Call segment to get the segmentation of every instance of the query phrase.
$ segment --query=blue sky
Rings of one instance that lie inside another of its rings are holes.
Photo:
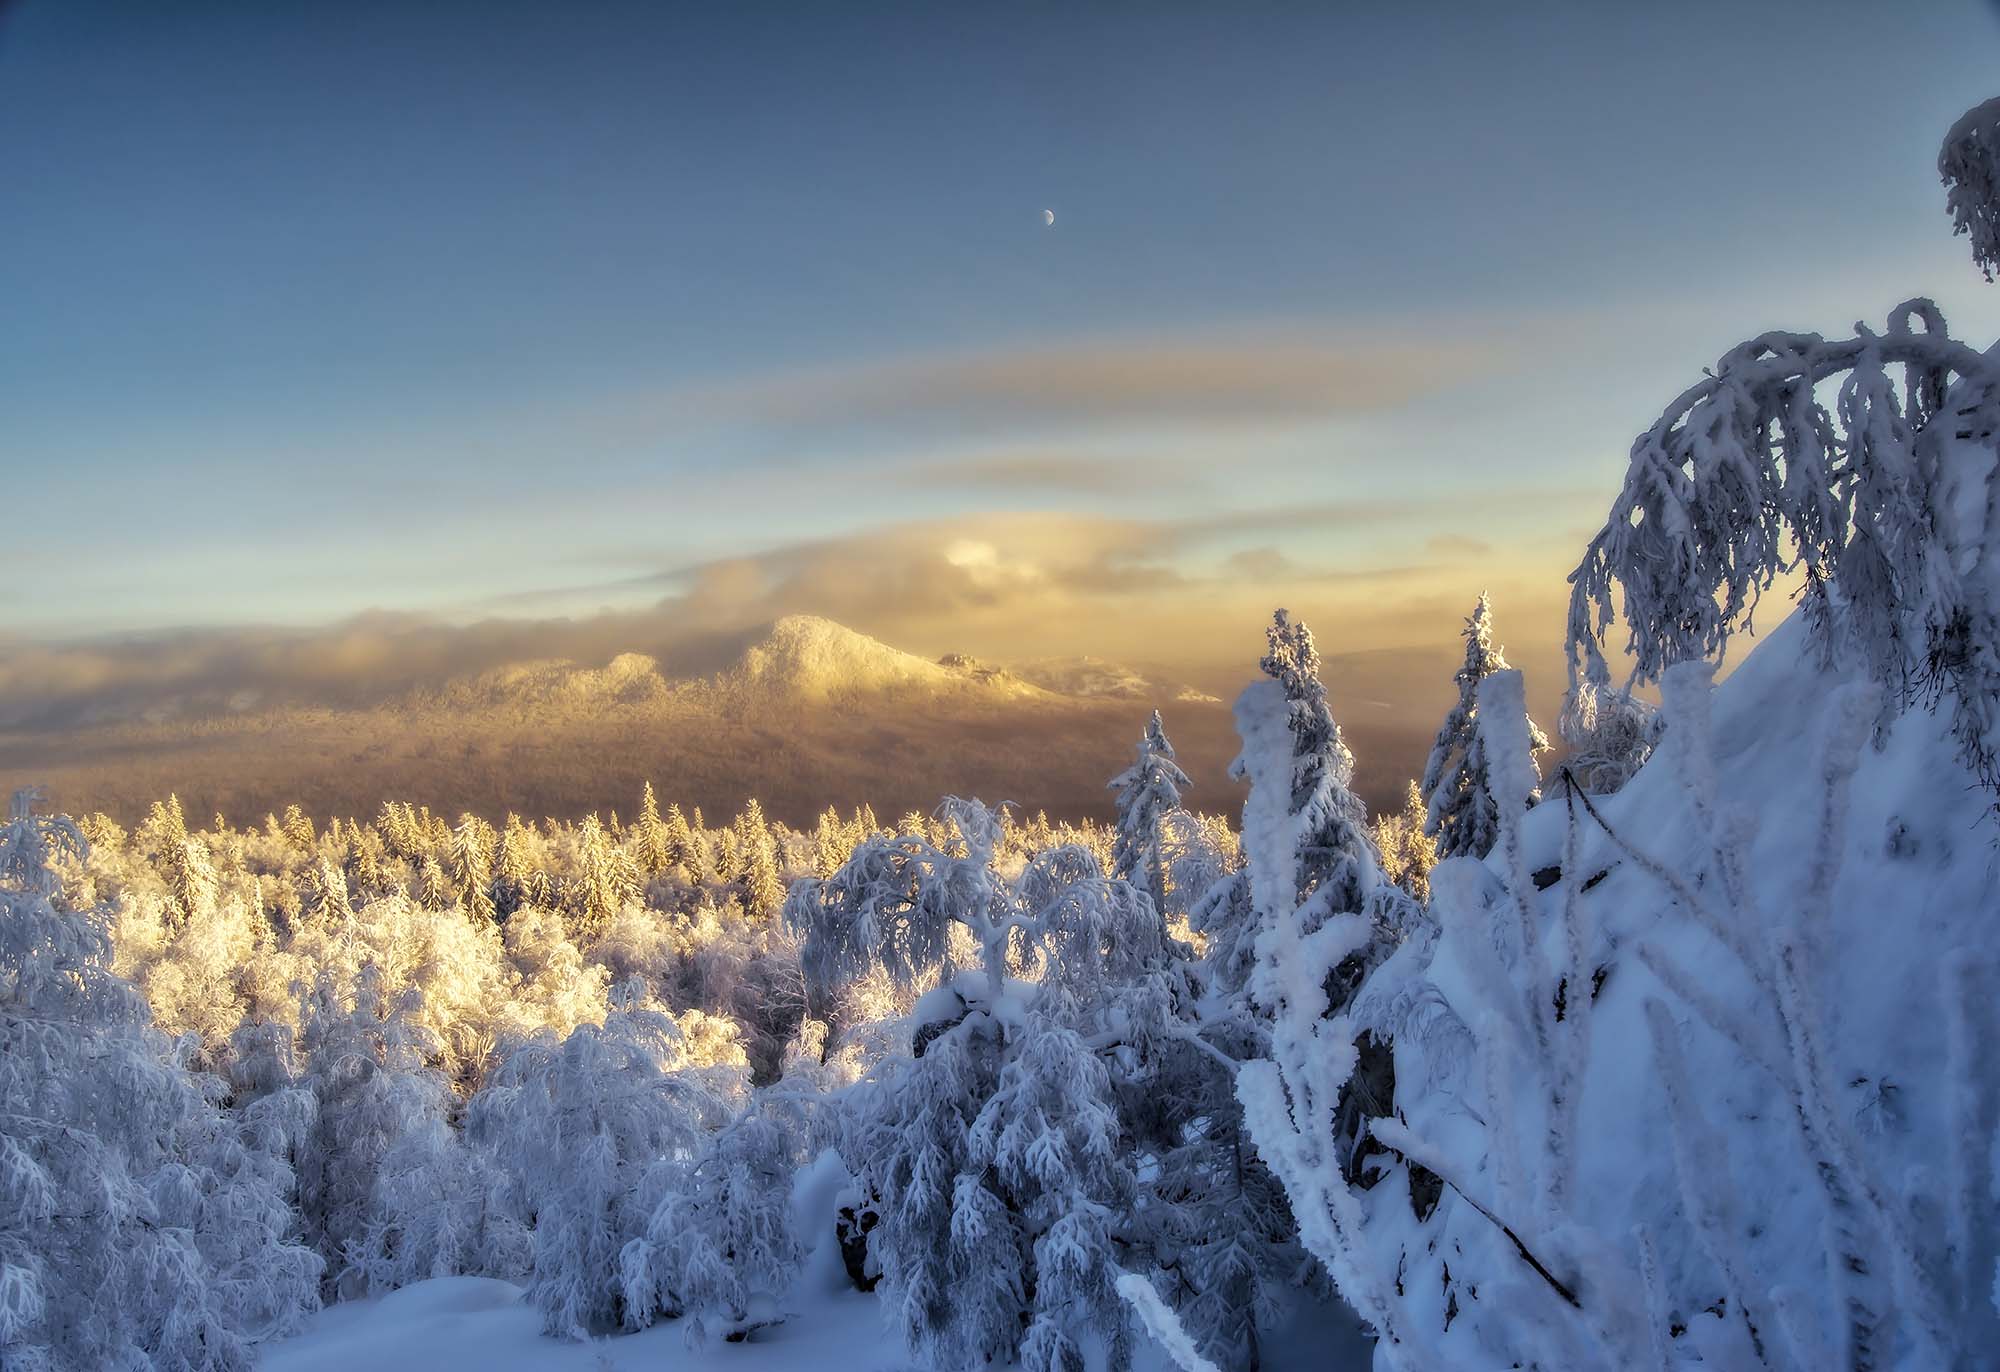
[[[239,4],[123,5],[31,0],[0,11],[0,467],[15,517],[0,631],[28,640],[203,626],[316,625],[379,610],[463,620],[666,607],[703,624],[815,608],[921,650],[1254,654],[1261,615],[1283,600],[1323,617],[1322,638],[1351,649],[1437,640],[1486,586],[1518,639],[1552,640],[1562,576],[1615,490],[1629,437],[1727,345],[1770,326],[1838,331],[1921,292],[1976,342],[2000,335],[2000,301],[1949,234],[1932,160],[1949,121],[2000,86],[2000,20],[1982,3],[1090,6]]]

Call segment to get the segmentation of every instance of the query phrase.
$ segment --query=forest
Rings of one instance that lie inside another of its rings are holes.
[[[284,811],[246,829],[161,798],[140,823],[46,814],[22,792],[0,839],[0,1366],[20,1368],[248,1368],[319,1310],[451,1276],[513,1282],[553,1340],[596,1340],[672,1322],[718,1366],[799,1315],[792,1292],[809,1253],[835,1254],[916,1368],[1123,1372],[1144,1352],[1192,1372],[1258,1372],[1272,1330],[1303,1305],[1366,1327],[1376,1368],[1924,1369],[1988,1367],[2000,1340],[2000,1064],[1993,933],[2000,767],[2000,354],[1957,340],[1925,299],[1845,338],[1766,332],[1729,351],[1638,436],[1612,507],[1570,578],[1570,688],[1552,740],[1531,718],[1484,595],[1471,602],[1455,701],[1399,813],[1367,815],[1311,628],[1278,609],[1254,681],[1234,702],[1240,792],[1195,811],[1162,714],[1134,741],[1112,825],[1062,824],[960,796],[897,819],[827,810],[810,830],[662,804],[649,784],[623,816],[441,815],[391,799],[363,818]],[[1989,280],[2000,263],[2000,100],[1953,127],[1939,157],[1953,223]],[[1766,593],[1794,584],[1798,604],[1724,675]]]

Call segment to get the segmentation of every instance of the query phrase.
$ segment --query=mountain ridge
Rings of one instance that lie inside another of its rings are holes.
[[[393,797],[447,812],[570,814],[630,806],[646,780],[664,797],[727,814],[754,794],[772,814],[802,819],[829,805],[873,804],[881,814],[930,809],[948,793],[1000,797],[1065,818],[1110,813],[1106,780],[1123,769],[1150,710],[1160,709],[1196,787],[1188,799],[1203,809],[1233,809],[1241,800],[1225,769],[1238,748],[1227,710],[1213,696],[1100,659],[1034,659],[1015,667],[951,652],[936,660],[903,651],[824,617],[788,615],[681,662],[627,650],[596,666],[552,657],[509,662],[369,702],[268,698],[130,711],[86,728],[0,730],[0,783],[48,785],[60,805],[129,820],[172,789],[192,809],[250,820],[294,800],[318,814],[365,815]],[[1372,803],[1399,797],[1402,776],[1419,764],[1435,719],[1427,708],[1418,721],[1362,710],[1342,718],[1361,761],[1360,786]]]

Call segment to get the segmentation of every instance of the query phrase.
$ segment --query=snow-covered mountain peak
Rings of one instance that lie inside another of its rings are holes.
[[[722,674],[721,686],[807,700],[823,700],[894,689],[942,690],[957,683],[959,677],[942,666],[894,648],[830,620],[813,615],[789,615],[774,622],[765,636],[746,649],[735,665]]]

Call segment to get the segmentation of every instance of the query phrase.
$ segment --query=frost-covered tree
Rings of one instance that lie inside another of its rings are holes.
[[[249,1145],[172,1056],[133,988],[111,973],[106,911],[68,909],[59,903],[56,863],[82,861],[86,846],[74,822],[35,816],[26,792],[18,794],[0,838],[0,1364],[27,1369],[105,1367],[249,1368],[257,1340],[288,1331],[314,1303],[318,1261],[289,1240],[288,1175],[276,1156]]]
[[[434,854],[426,853],[419,864],[417,887],[417,899],[426,910],[441,911],[450,908],[453,902],[452,885],[443,865]]]
[[[1423,832],[1436,840],[1439,857],[1485,856],[1498,836],[1499,822],[1477,726],[1477,690],[1481,680],[1508,667],[1503,652],[1493,641],[1489,598],[1482,592],[1464,629],[1465,661],[1453,676],[1460,694],[1436,737],[1420,786],[1427,806]],[[1536,753],[1547,750],[1547,739],[1530,723],[1531,744]],[[1539,800],[1538,789],[1530,795],[1530,805]]]
[[[1805,620],[1826,659],[1861,662],[1883,691],[1889,715],[1917,701],[1950,700],[1960,755],[1989,790],[2000,790],[2000,539],[1994,532],[2000,496],[2000,360],[1951,337],[1934,303],[1915,298],[1894,308],[1883,333],[1860,327],[1850,340],[1771,331],[1732,348],[1705,379],[1682,392],[1634,443],[1623,488],[1572,579],[1569,627],[1571,690],[1610,688],[1602,641],[1614,618],[1613,584],[1620,586],[1632,678],[1651,682],[1676,661],[1720,658],[1735,632],[1748,628],[1761,596],[1783,574],[1803,577]],[[2000,179],[1994,174],[2000,100],[1969,111],[1948,133],[1937,161],[1956,232],[1969,235],[1974,260],[1989,276],[2000,259]]]
[[[812,871],[814,876],[821,878],[829,877],[837,871],[861,836],[851,833],[834,808],[829,805],[819,817],[812,835]]]
[[[668,869],[689,881],[698,881],[701,876],[702,861],[699,856],[700,845],[693,827],[678,804],[670,804],[665,819],[665,839]]]
[[[685,1319],[688,1343],[696,1346],[717,1336],[737,1337],[780,1318],[779,1304],[792,1282],[802,1253],[793,1229],[791,1188],[796,1159],[789,1136],[774,1123],[753,1109],[714,1135],[698,1160],[675,1171],[642,1236],[631,1239],[619,1255],[619,1277],[628,1321],[644,1326],[658,1314]]]
[[[1938,171],[1947,191],[1947,209],[1953,219],[1953,234],[1969,236],[1972,257],[1990,282],[2000,265],[2000,99],[1993,99],[1971,109],[1949,129],[1938,158]]]
[[[1572,705],[1614,689],[1603,649],[1618,585],[1633,679],[1650,682],[1677,661],[1719,658],[1781,574],[1803,577],[1807,623],[1823,654],[1864,664],[1894,712],[1919,699],[1949,698],[1962,756],[1988,787],[2000,787],[2000,597],[1995,590],[2000,554],[1991,515],[2000,486],[1992,458],[2000,425],[2000,361],[1949,336],[1942,314],[1926,299],[1896,306],[1885,331],[1830,341],[1816,334],[1765,333],[1726,352],[1711,374],[1682,393],[1634,444],[1623,489],[1570,581],[1569,643]],[[1959,187],[1973,205],[1975,182]]]
[[[899,987],[909,989],[944,966],[950,953],[952,926],[963,927],[979,948],[979,970],[987,979],[987,994],[998,994],[1008,977],[1009,953],[1021,921],[1008,903],[1005,883],[993,866],[1002,816],[978,803],[953,798],[942,809],[960,839],[954,853],[931,842],[921,815],[897,835],[873,838],[859,846],[833,878],[796,882],[787,900],[785,919],[799,939],[809,988],[820,992],[879,968]]]
[[[405,1132],[445,1118],[451,1105],[447,1082],[428,1062],[439,1055],[439,1046],[421,1024],[419,992],[390,997],[380,970],[372,962],[361,966],[347,994],[331,972],[322,972],[301,1020],[302,1069],[292,1085],[310,1095],[313,1104],[310,1128],[296,1150],[300,1211],[306,1237],[326,1260],[329,1294],[356,1289],[349,1270],[362,1260],[368,1235],[380,1225],[374,1209],[376,1185],[384,1158]]]
[[[372,830],[350,823],[347,832],[347,845],[343,860],[344,874],[350,894],[365,901],[383,894],[386,888],[381,866],[380,840]]]
[[[1180,808],[1181,789],[1192,784],[1176,762],[1174,750],[1166,735],[1160,713],[1156,709],[1139,744],[1134,765],[1112,780],[1110,786],[1118,792],[1117,836],[1114,843],[1112,875],[1132,882],[1151,896],[1156,909],[1166,910],[1168,891],[1168,861],[1165,846],[1167,818]]]
[[[457,902],[461,908],[477,919],[491,921],[497,916],[492,894],[492,874],[496,837],[490,825],[468,813],[462,815],[453,832],[450,875]]]
[[[350,893],[344,870],[329,860],[322,859],[307,866],[300,890],[300,909],[305,916],[325,922],[346,921],[353,913]]]
[[[623,854],[611,840],[598,817],[594,814],[587,816],[578,829],[576,843],[577,877],[572,884],[569,914],[572,937],[585,945],[601,932],[634,893],[635,877],[623,860]]]
[[[231,1036],[258,998],[245,972],[256,963],[259,942],[269,932],[237,893],[198,904],[191,916],[182,921],[172,903],[157,904],[128,888],[115,888],[118,919],[113,934],[117,969],[144,992],[156,1027],[171,1035],[196,1035],[191,1064],[203,1070],[226,1071]]]
[[[1330,709],[1319,675],[1319,659],[1310,630],[1280,610],[1267,633],[1270,649],[1260,665],[1271,680],[1248,687],[1234,709],[1244,747],[1233,772],[1250,783],[1243,814],[1248,898],[1256,921],[1256,959],[1248,987],[1258,1011],[1283,1023],[1297,969],[1280,967],[1274,951],[1287,928],[1309,937],[1334,922],[1339,927],[1326,943],[1343,951],[1322,970],[1323,1013],[1338,1013],[1369,970],[1388,954],[1396,934],[1385,918],[1398,907],[1385,881],[1366,825],[1364,808],[1352,789],[1353,760]],[[1361,1046],[1368,1066],[1356,1081],[1380,1086],[1368,1093],[1372,1104],[1385,1107],[1390,1069],[1387,1047],[1370,1039]],[[1356,1149],[1365,1142],[1365,1119],[1354,1119]],[[1361,1105],[1362,1095],[1350,1091],[1346,1109]]]
[[[312,820],[297,804],[287,805],[281,828],[284,839],[299,857],[311,858],[317,850],[317,837]]]
[[[499,834],[494,862],[493,900],[496,919],[505,920],[530,899],[531,883],[534,873],[530,857],[533,836],[517,815],[509,813]]]
[[[1044,1004],[1013,1039],[993,1093],[983,1104],[969,1131],[965,1171],[955,1181],[954,1237],[964,1254],[974,1259],[1004,1245],[1027,1249],[1032,1296],[1025,1302],[1028,1322],[1016,1354],[1023,1372],[1070,1372],[1084,1364],[1084,1339],[1096,1339],[1105,1349],[1109,1368],[1128,1367],[1131,1354],[1124,1307],[1114,1292],[1118,1263],[1113,1237],[1131,1206],[1134,1187],[1130,1158],[1121,1150],[1119,1118],[1109,1102],[1110,1082],[1105,1065],[1075,1030],[1063,1026],[1061,1008]]]
[[[629,1308],[618,1262],[626,1243],[646,1233],[664,1177],[699,1154],[705,1133],[721,1124],[741,1098],[743,1059],[738,1048],[729,1062],[699,1061],[675,1016],[646,1003],[638,987],[622,987],[602,1025],[582,1024],[561,1040],[546,1032],[516,1048],[469,1107],[467,1129],[503,1171],[513,1212],[532,1228],[530,1294],[549,1333],[570,1338],[647,1323],[659,1312]]]
[[[641,872],[647,879],[669,870],[670,862],[667,829],[659,810],[652,783],[648,780],[644,785],[639,816],[632,829],[634,855]]]
[[[1318,1290],[1324,1282],[1299,1246],[1289,1201],[1244,1129],[1241,1108],[1234,1095],[1232,1059],[1249,1056],[1256,1045],[1233,1040],[1226,1024],[1201,1027],[1202,1035],[1230,1055],[1221,1060],[1189,1043],[1177,1043],[1149,1077],[1134,1083],[1120,1112],[1147,1123],[1139,1185],[1145,1201],[1128,1220],[1126,1269],[1145,1271],[1202,1353],[1217,1366],[1253,1372],[1261,1365],[1263,1334],[1300,1289]]]
[[[1129,950],[1123,965],[1108,968],[1116,991],[1106,998],[1103,981],[1064,987],[1083,1002],[1111,1000],[1110,1013],[1083,1019],[1093,1041],[1119,1044],[1105,1060],[1126,1145],[1133,1157],[1139,1201],[1117,1230],[1125,1270],[1148,1277],[1206,1357],[1218,1366],[1252,1372],[1261,1364],[1262,1331],[1301,1285],[1315,1284],[1281,1186],[1262,1163],[1245,1133],[1233,1086],[1236,1063],[1265,1052],[1269,1034],[1246,992],[1247,961],[1256,929],[1242,872],[1231,872],[1232,855],[1206,825],[1182,811],[1172,822],[1175,886],[1218,893],[1198,905],[1192,922],[1207,929],[1205,957],[1192,963],[1153,917],[1151,937],[1136,918],[1110,924],[1107,939]],[[1054,968],[1078,960],[1058,942],[1051,951],[1052,975],[1059,985],[1071,979]]]
[[[1147,898],[1126,883],[1105,878],[1094,854],[1076,845],[1047,851],[1010,884],[994,867],[1002,816],[977,804],[953,800],[940,810],[945,845],[915,833],[864,841],[834,878],[795,885],[786,918],[800,932],[808,979],[822,999],[843,981],[877,971],[905,988],[944,971],[945,977],[918,1003],[912,1056],[887,1060],[850,1098],[843,1153],[881,1217],[867,1244],[882,1273],[885,1299],[915,1359],[940,1368],[972,1368],[999,1357],[1039,1369],[1072,1368],[1086,1343],[1102,1346],[1116,1368],[1128,1358],[1125,1313],[1114,1292],[1113,1240],[1135,1184],[1111,1077],[1096,1044],[1144,1056],[1166,1026],[1164,986],[1148,977],[1167,952],[1160,916]],[[954,931],[968,935],[976,966],[955,971]],[[1015,979],[1015,967],[1043,969],[1040,984]]]
[[[405,1118],[377,1161],[363,1231],[347,1245],[346,1260],[354,1280],[370,1293],[392,1290],[419,1280],[455,1275],[484,1275],[519,1281],[529,1273],[531,1236],[518,1217],[501,1201],[506,1181],[492,1153],[469,1142],[450,1121],[426,1105]]]
[[[738,824],[740,850],[742,857],[745,906],[749,913],[760,918],[771,918],[780,913],[787,890],[780,868],[777,843],[758,801],[752,797]]]
[[[217,876],[207,847],[187,829],[183,808],[176,795],[170,795],[166,801],[153,804],[141,833],[142,841],[153,849],[157,871],[167,890],[170,925],[183,925],[212,906],[218,895]]]
[[[1428,899],[1428,875],[1439,859],[1437,844],[1425,831],[1428,809],[1422,792],[1414,781],[1407,785],[1404,807],[1398,814],[1377,816],[1372,836],[1382,861],[1383,875],[1421,902]]]
[[[1270,681],[1267,689],[1251,688],[1237,707],[1240,728],[1247,712],[1256,741],[1245,735],[1245,761],[1235,770],[1245,776],[1250,753],[1270,740],[1273,724],[1283,729],[1289,786],[1255,811],[1245,804],[1245,844],[1263,843],[1268,861],[1252,869],[1262,908],[1277,911],[1298,907],[1309,928],[1334,914],[1359,910],[1380,873],[1366,829],[1364,808],[1352,789],[1353,758],[1332,715],[1319,673],[1320,660],[1311,631],[1281,608],[1267,632],[1268,650],[1259,665]],[[1253,821],[1261,832],[1252,836]]]
[[[1268,1056],[1281,1062],[1294,1055],[1325,1059],[1326,1067],[1309,1081],[1282,1083],[1292,1105],[1330,1132],[1314,1164],[1332,1170],[1324,1185],[1338,1189],[1365,1179],[1368,1160],[1378,1149],[1368,1135],[1370,1121],[1392,1113],[1395,1087],[1393,1048],[1384,1036],[1351,1023],[1344,1012],[1365,978],[1396,947],[1398,918],[1409,899],[1384,880],[1351,783],[1353,763],[1327,702],[1311,632],[1280,610],[1269,633],[1270,650],[1261,664],[1270,680],[1247,687],[1234,707],[1243,750],[1232,772],[1250,783],[1243,811],[1244,877],[1221,897],[1251,921],[1256,931],[1247,984],[1249,1010],[1269,1037]],[[1268,1067],[1270,1062],[1251,1062],[1239,1074],[1239,1081]],[[1273,1154],[1260,1135],[1259,1152],[1270,1162]]]

